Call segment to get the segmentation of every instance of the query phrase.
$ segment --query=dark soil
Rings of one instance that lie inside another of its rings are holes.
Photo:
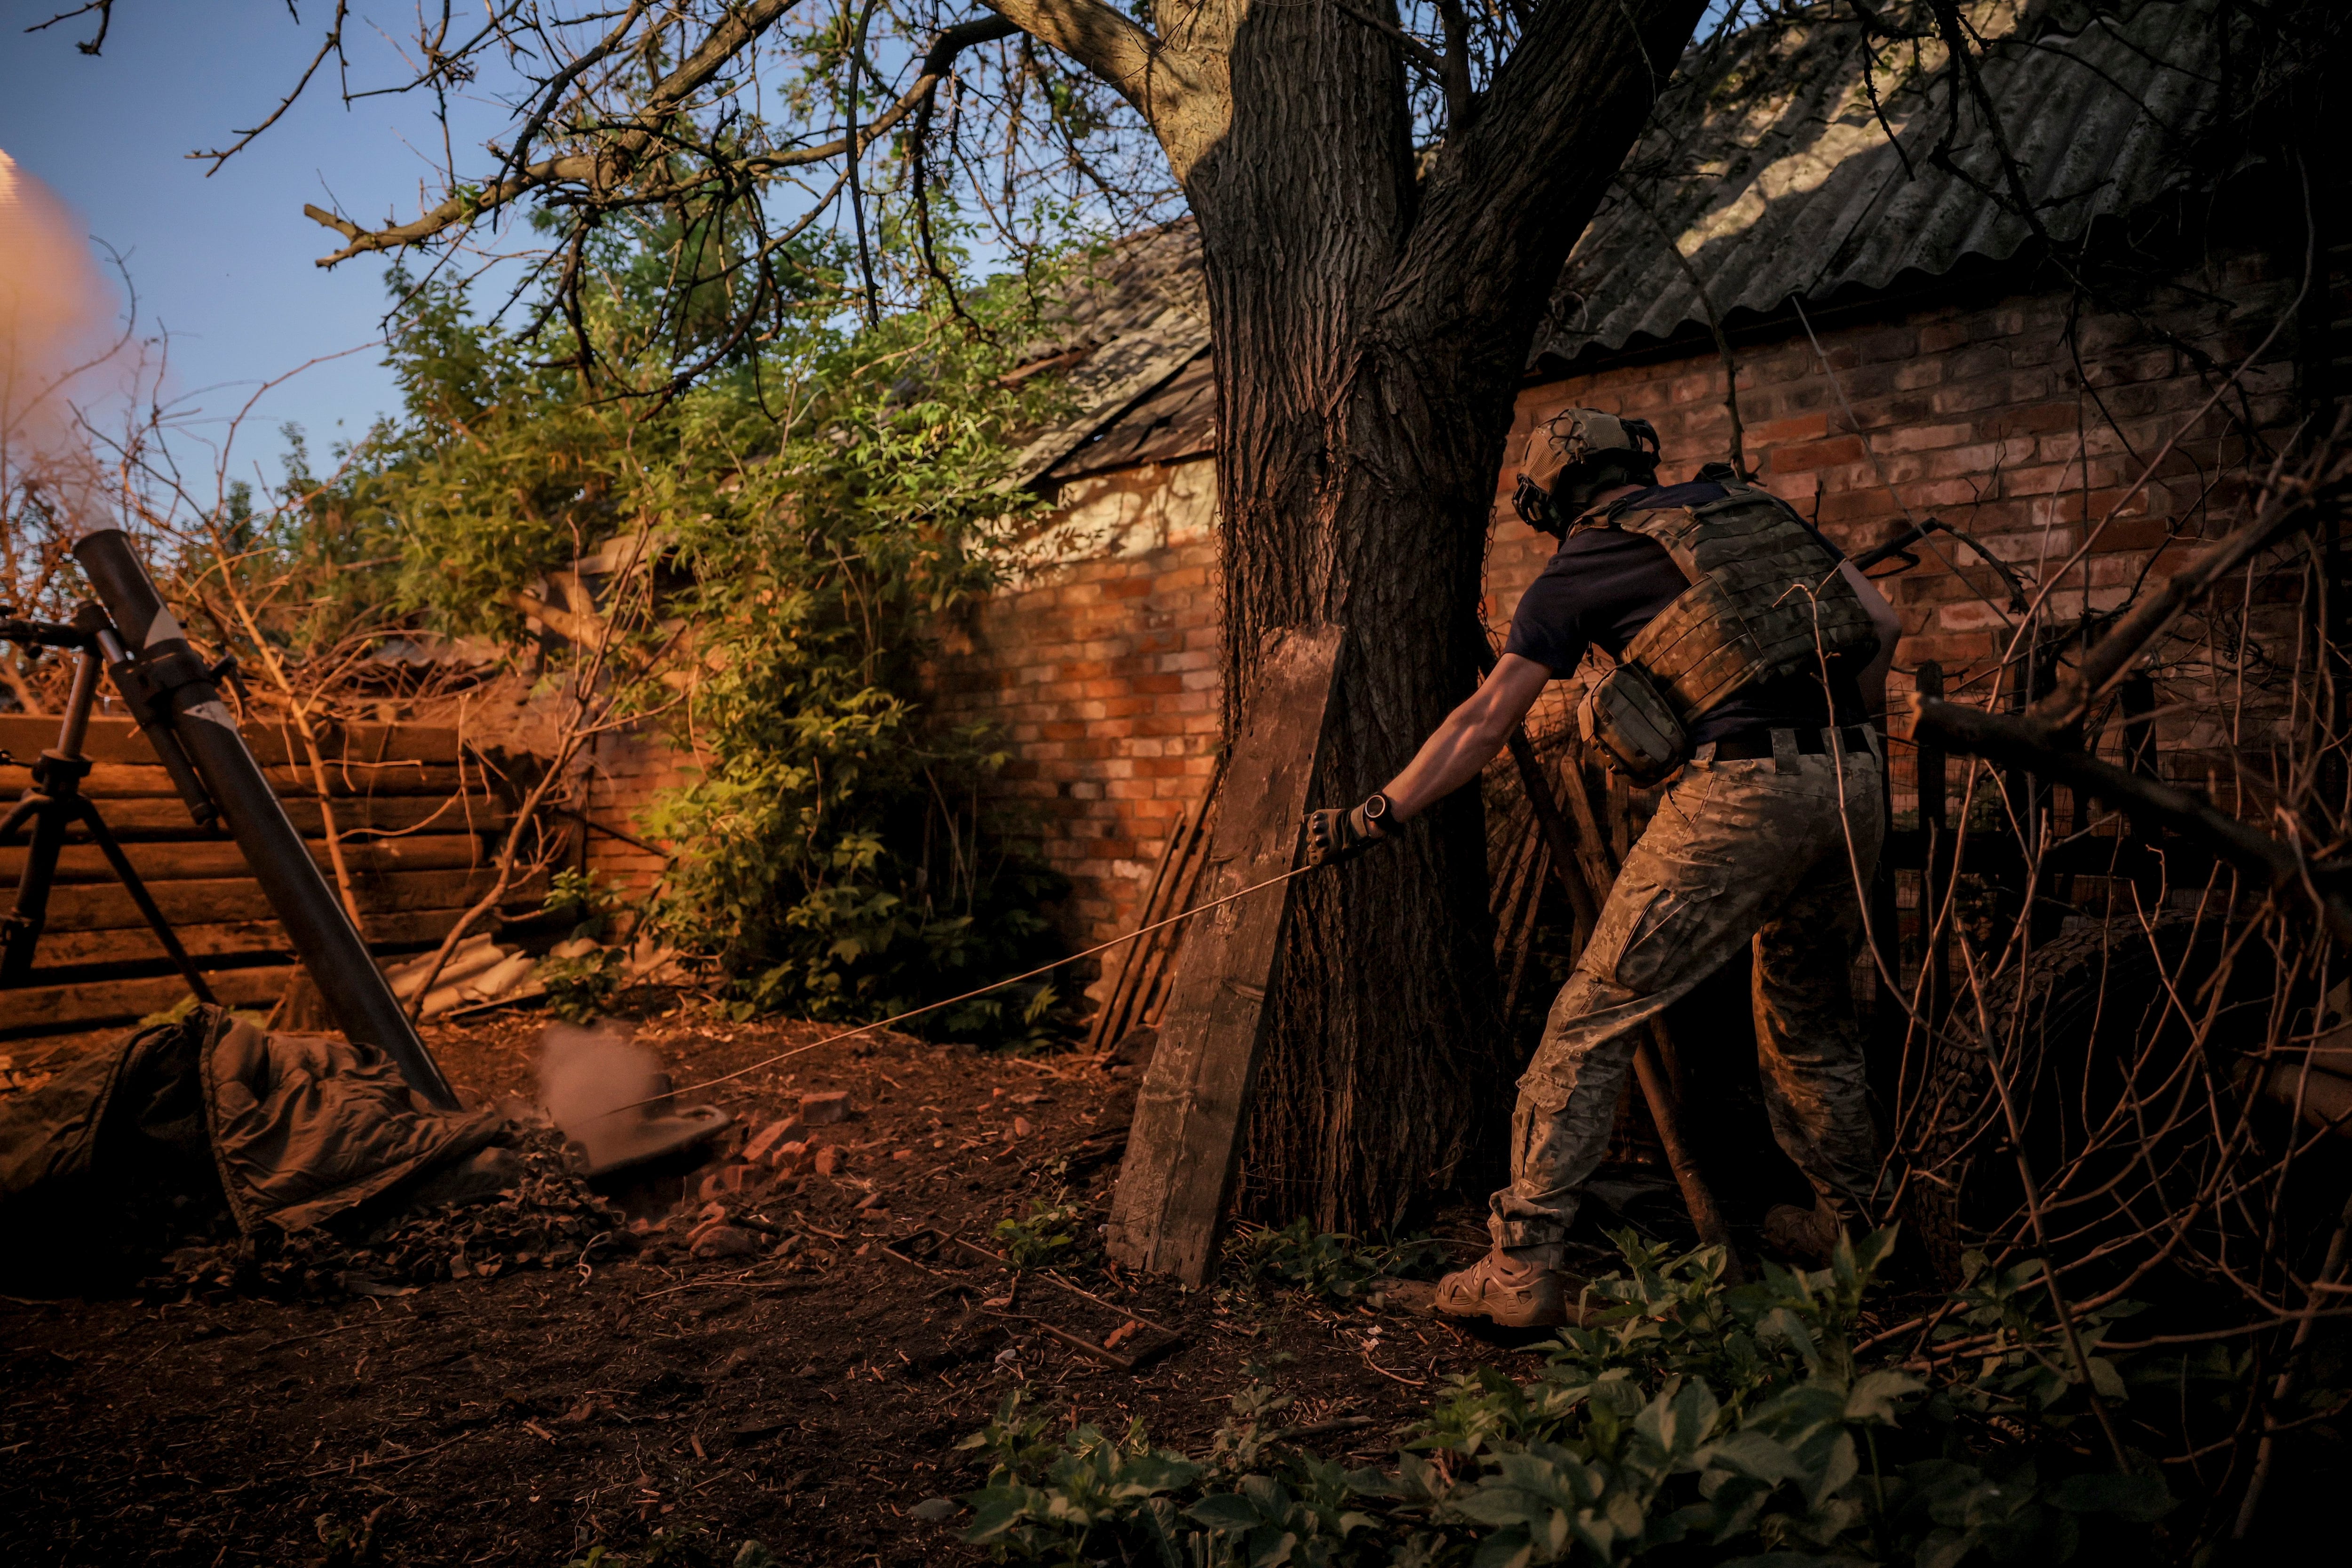
[[[604,1248],[387,1295],[278,1300],[234,1294],[0,1302],[0,1558],[21,1564],[308,1563],[566,1564],[599,1544],[630,1561],[664,1531],[724,1564],[751,1539],[788,1563],[904,1564],[975,1559],[945,1526],[908,1518],[917,1502],[969,1490],[981,1476],[954,1447],[1019,1386],[1067,1419],[1119,1427],[1139,1415],[1162,1445],[1203,1449],[1238,1390],[1260,1373],[1297,1398],[1285,1418],[1303,1426],[1362,1415],[1370,1424],[1316,1439],[1327,1453],[1374,1456],[1453,1373],[1517,1355],[1398,1305],[1341,1305],[1247,1289],[1192,1292],[1110,1271],[1092,1244],[1123,1153],[1133,1085],[1079,1058],[1006,1058],[886,1037],[824,1047],[700,1096],[735,1112],[740,1127],[720,1153],[815,1089],[848,1089],[859,1114],[832,1131],[845,1161],[836,1174],[793,1177],[739,1204],[768,1225],[766,1256],[698,1262],[683,1255],[682,1225],[629,1258]],[[811,1024],[731,1023],[683,1005],[641,1024],[637,1036],[685,1086],[824,1035]],[[540,1017],[519,1013],[428,1032],[444,1068],[473,1104],[530,1095]],[[939,1241],[941,1234],[992,1247],[995,1222],[1066,1192],[1087,1210],[1080,1239],[1055,1271],[1098,1303],[1033,1273],[1007,1305],[1008,1272]],[[1097,1345],[1126,1323],[1121,1308],[1175,1331],[1175,1344],[1146,1330],[1123,1347],[1147,1360],[1132,1372],[1088,1359],[1049,1327]],[[714,1167],[676,1167],[614,1194],[639,1216],[669,1211]],[[1484,1245],[1467,1209],[1440,1229],[1464,1258]],[[333,1546],[374,1521],[368,1546]]]

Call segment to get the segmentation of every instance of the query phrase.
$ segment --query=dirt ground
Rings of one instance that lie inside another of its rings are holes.
[[[814,1090],[847,1089],[857,1114],[835,1129],[840,1168],[786,1179],[739,1199],[768,1256],[693,1260],[676,1233],[656,1233],[637,1256],[546,1259],[398,1294],[313,1300],[115,1299],[0,1302],[0,1559],[24,1564],[351,1562],[329,1542],[373,1521],[371,1561],[402,1564],[569,1563],[599,1545],[631,1560],[664,1530],[726,1563],[751,1539],[787,1563],[887,1565],[977,1560],[946,1525],[909,1518],[915,1504],[970,1489],[981,1478],[954,1447],[1020,1385],[1066,1418],[1111,1426],[1141,1415],[1162,1445],[1204,1448],[1239,1389],[1260,1372],[1297,1398],[1286,1420],[1325,1428],[1324,1451],[1373,1456],[1453,1372],[1528,1362],[1527,1352],[1475,1340],[1392,1300],[1339,1309],[1293,1293],[1183,1289],[1113,1272],[1092,1244],[1123,1153],[1134,1085],[1079,1058],[999,1058],[888,1037],[816,1050],[705,1094],[754,1131]],[[824,1035],[806,1023],[732,1023],[683,1002],[639,1021],[636,1036],[684,1086]],[[443,1067],[472,1104],[530,1093],[541,1017],[524,1012],[427,1031]],[[1008,1303],[1009,1271],[940,1238],[992,1246],[995,1223],[1066,1192],[1087,1214],[1057,1281],[1033,1271]],[[704,1170],[672,1169],[618,1194],[634,1215],[692,1211]],[[1099,1346],[1130,1319],[1150,1319],[1121,1342],[1144,1363],[1125,1371],[1075,1349],[1054,1331]],[[1484,1245],[1466,1207],[1437,1226],[1458,1257]]]

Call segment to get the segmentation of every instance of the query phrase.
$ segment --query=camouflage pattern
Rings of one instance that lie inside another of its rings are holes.
[[[1589,944],[1552,1007],[1542,1039],[1518,1086],[1510,1153],[1511,1184],[1492,1196],[1490,1231],[1501,1247],[1548,1247],[1561,1241],[1577,1211],[1580,1187],[1602,1158],[1637,1043],[1648,1022],[1720,966],[1744,942],[1753,942],[1755,1028],[1768,1109],[1775,1135],[1841,1224],[1872,1215],[1880,1160],[1865,1095],[1862,1041],[1848,973],[1864,931],[1856,888],[1873,877],[1883,837],[1883,763],[1874,750],[1838,757],[1799,753],[1793,731],[1774,731],[1772,758],[1717,762],[1704,745],[1663,798],[1654,819],[1629,856]]]

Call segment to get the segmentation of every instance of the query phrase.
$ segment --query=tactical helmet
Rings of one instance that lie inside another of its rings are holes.
[[[1517,515],[1532,528],[1557,534],[1598,494],[1627,483],[1648,483],[1654,479],[1660,454],[1659,437],[1651,422],[1586,408],[1568,408],[1538,424],[1531,431],[1513,500]]]

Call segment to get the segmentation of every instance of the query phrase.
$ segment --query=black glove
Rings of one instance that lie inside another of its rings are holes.
[[[1389,808],[1385,796],[1376,794],[1351,810],[1326,809],[1308,813],[1305,824],[1307,860],[1310,866],[1334,866],[1356,858],[1389,835],[1382,828]]]

